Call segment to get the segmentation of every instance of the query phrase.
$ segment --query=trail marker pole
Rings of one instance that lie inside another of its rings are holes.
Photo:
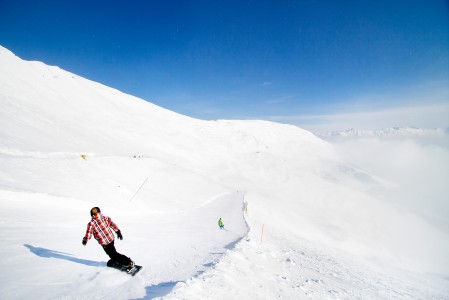
[[[262,244],[264,229],[264,224],[262,225],[261,234],[261,242]]]
[[[137,194],[147,181],[148,179],[148,177],[147,177],[136,192],[134,194],[128,201],[130,202]]]

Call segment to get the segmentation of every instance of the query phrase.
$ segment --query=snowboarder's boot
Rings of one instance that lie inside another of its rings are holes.
[[[129,273],[133,273],[135,270],[135,263],[131,260],[129,261],[131,261],[129,265],[126,266],[126,272]]]

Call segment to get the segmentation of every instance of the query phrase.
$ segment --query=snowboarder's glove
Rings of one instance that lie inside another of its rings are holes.
[[[87,244],[87,239],[84,237],[82,241],[82,244],[85,245]]]
[[[123,237],[120,230],[119,229],[116,233],[119,240],[123,240]]]

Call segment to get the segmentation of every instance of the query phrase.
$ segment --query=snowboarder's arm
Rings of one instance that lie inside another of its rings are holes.
[[[106,217],[107,223],[111,229],[112,228],[115,232],[118,232],[119,230],[118,226],[114,223],[110,217]]]
[[[92,234],[92,226],[91,222],[89,222],[87,228],[85,236],[83,238],[82,244],[85,245],[86,245],[88,240],[91,238]]]
[[[107,218],[107,222],[110,228],[112,228],[116,233],[119,240],[123,240],[123,237],[120,230],[116,224],[114,223],[110,217],[105,217]]]

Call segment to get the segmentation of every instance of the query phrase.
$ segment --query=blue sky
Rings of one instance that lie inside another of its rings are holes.
[[[416,114],[422,106],[438,107],[439,123],[449,127],[449,4],[446,0],[416,1],[319,1],[142,1],[47,1],[0,0],[0,44],[26,60],[39,60],[139,97],[174,111],[201,119],[233,119],[260,118],[306,126],[323,121],[323,116],[377,112],[372,117],[379,119],[378,111],[399,110],[403,107],[415,107]],[[395,124],[399,126],[433,126],[433,122],[415,124]],[[420,117],[434,120],[428,114]]]

